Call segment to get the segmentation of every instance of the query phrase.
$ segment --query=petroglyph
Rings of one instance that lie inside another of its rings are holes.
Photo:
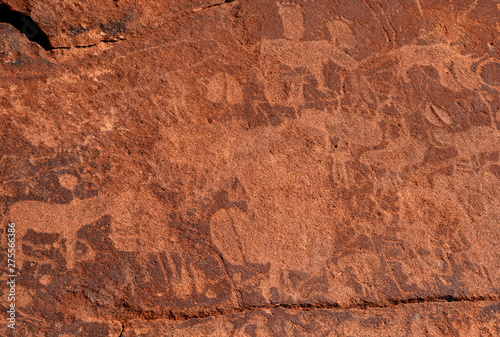
[[[434,189],[412,185],[408,185],[399,191],[400,200],[402,207],[401,215],[403,216],[403,224],[410,220],[417,221],[424,224],[428,227],[434,230],[444,221],[448,224],[458,227],[460,224],[460,218],[463,225],[468,217],[459,200],[457,195],[452,189],[446,177],[439,176],[435,181]]]
[[[434,125],[439,126],[449,125],[453,124],[453,121],[451,117],[447,111],[442,107],[436,106],[435,104],[429,103],[426,107],[424,111],[424,114],[427,119]]]
[[[433,131],[434,138],[443,144],[455,146],[461,156],[465,156],[478,153],[492,151],[497,151],[500,147],[500,136],[499,131],[490,127],[481,126],[477,127],[473,127],[469,130],[461,132],[453,133],[442,130]]]
[[[220,210],[210,219],[210,228],[213,241],[228,261],[240,265],[251,263],[265,265],[270,264],[269,279],[260,285],[267,295],[272,285],[280,282],[280,276],[283,271],[289,269],[302,270],[309,272],[323,268],[330,254],[334,235],[334,223],[340,221],[340,216],[330,209],[328,203],[310,195],[313,190],[327,198],[328,190],[326,183],[328,176],[326,169],[321,179],[326,185],[315,184],[307,172],[316,172],[317,166],[312,160],[293,169],[283,166],[282,160],[276,162],[270,161],[262,162],[258,159],[259,174],[247,175],[254,170],[249,166],[240,167],[244,176],[241,180],[248,195],[248,212],[246,213],[236,208],[228,210]],[[256,208],[257,203],[262,205]],[[260,185],[265,180],[266,184]]]
[[[261,66],[265,73],[264,76],[266,80],[266,96],[271,102],[283,104],[288,102],[285,100],[277,100],[273,97],[280,97],[279,93],[274,93],[275,88],[271,87],[277,85],[273,80],[273,75],[278,76],[278,80],[283,80],[284,73],[281,69],[281,75],[277,75],[273,74],[273,68],[278,67],[277,63],[281,63],[296,68],[303,68],[308,70],[318,82],[318,89],[323,91],[327,90],[323,72],[323,65],[330,60],[334,61],[345,69],[352,69],[356,63],[353,59],[330,42],[325,40],[321,41],[291,41],[284,39],[276,39],[274,40],[263,40],[261,48]]]
[[[2,63],[0,90],[0,172],[0,209],[3,221],[17,222],[20,274],[19,333],[26,336],[211,334],[242,335],[401,334],[409,328],[415,336],[426,330],[438,335],[494,334],[499,305],[484,304],[469,315],[455,315],[469,303],[498,300],[500,195],[500,73],[497,5],[491,1],[348,0],[330,1],[243,1],[197,0],[195,6],[169,1],[138,4],[130,1],[85,2],[86,12],[45,1],[11,1],[20,13],[30,13],[55,42],[74,33],[76,39],[93,26],[118,31],[126,40],[92,46],[45,51],[3,22],[0,26],[7,62]],[[400,312],[400,320],[390,320],[392,312]],[[109,328],[118,320],[121,332]],[[217,330],[216,322],[226,322],[223,330]]]
[[[428,146],[424,143],[413,140],[392,142],[387,146],[382,149],[378,150],[369,151],[363,154],[360,159],[360,162],[370,166],[374,166],[388,170],[399,172],[406,166],[417,165],[423,163]]]
[[[65,242],[67,266],[70,270],[75,264],[75,255],[77,238],[76,233],[83,226],[92,223],[100,218],[105,208],[96,198],[83,199],[74,199],[68,204],[52,204],[36,201],[23,201],[16,203],[10,207],[5,218],[12,222],[16,222],[20,240],[31,229],[39,233],[52,233],[59,234]],[[25,258],[21,250],[20,267]]]
[[[237,227],[249,228],[251,224],[244,213],[238,208],[231,208],[229,209],[222,209],[212,216],[210,222],[211,236],[214,243],[221,251],[226,259],[231,263],[237,265],[244,265],[245,253],[246,250],[242,245],[239,233],[238,233],[241,229]]]
[[[243,102],[243,90],[241,84],[232,76],[226,73],[218,73],[212,77],[207,85],[207,91],[206,95],[209,100],[215,103],[221,103],[224,99],[230,104],[237,104]]]
[[[398,68],[401,76],[408,80],[407,75],[407,71],[415,65],[435,67],[439,73],[439,79],[443,86],[456,91],[460,91],[464,88],[471,90],[480,88],[484,82],[479,74],[473,71],[473,64],[481,60],[462,55],[451,48],[448,44],[439,43],[428,45],[405,45],[395,51],[394,54],[399,60]]]
[[[336,116],[320,110],[305,110],[302,116],[297,119],[300,128],[290,126],[281,131],[271,130],[265,139],[268,144],[263,149],[247,156],[254,158],[251,165],[246,164],[242,157],[238,169],[248,200],[248,214],[236,208],[219,210],[210,220],[211,235],[214,242],[229,262],[239,264],[243,262],[263,264],[271,263],[269,286],[278,281],[282,270],[293,269],[313,272],[326,266],[326,262],[331,255],[331,246],[336,237],[335,229],[347,216],[342,209],[333,206],[331,199],[331,177],[339,184],[336,188],[349,188],[355,185],[354,175],[348,163],[353,158],[345,144],[339,145],[335,149],[328,137],[339,137],[341,142],[348,140],[354,144],[360,142],[377,145],[382,139],[382,134],[377,124],[369,119],[357,116]],[[294,138],[298,139],[306,135],[309,142],[291,147],[281,145],[285,135],[297,134]],[[308,156],[296,161],[296,165],[288,168],[285,164],[286,158],[295,158],[306,145]],[[274,155],[270,157],[265,155],[268,145]]]
[[[348,162],[353,159],[352,155],[346,151],[337,151],[332,153],[332,168],[331,172],[333,181],[336,185],[347,188],[350,188],[355,185],[355,179],[348,166]]]
[[[375,118],[366,117],[350,114],[341,115],[340,113],[336,113],[325,118],[325,121],[330,134],[345,140],[352,144],[362,144],[368,146],[375,146],[381,143],[382,139],[382,130],[378,124],[378,120]]]
[[[304,25],[302,8],[294,4],[279,4],[279,11],[283,23],[285,39],[267,39],[262,41],[260,63],[264,72],[266,97],[270,102],[279,104],[292,105],[302,104],[304,101],[302,89],[303,81],[297,78],[293,79],[286,75],[287,71],[281,68],[281,64],[296,68],[307,69],[318,82],[318,89],[325,92],[327,88],[323,72],[323,65],[329,61],[333,61],[346,69],[353,69],[358,63],[340,47],[348,48],[355,45],[355,39],[347,24],[339,21],[333,21],[328,25],[335,43],[327,40],[309,41],[302,41],[304,30]],[[290,92],[284,94],[283,90]]]
[[[152,227],[159,228],[165,228],[161,223],[166,216],[165,209],[152,197],[147,194],[139,194],[128,191],[113,196],[111,203],[108,196],[101,195],[85,199],[74,199],[68,204],[53,204],[37,201],[23,201],[13,204],[8,210],[6,218],[16,223],[20,239],[31,229],[38,233],[52,233],[60,235],[60,240],[64,240],[65,254],[68,269],[72,269],[81,258],[77,259],[75,255],[78,230],[84,226],[92,223],[106,215],[111,215],[111,232],[110,237],[118,250],[145,253],[162,251],[171,245],[169,233],[165,232],[158,233],[157,229],[153,230]],[[85,259],[92,257],[88,255]],[[144,211],[147,205],[148,210]]]
[[[284,31],[284,36],[291,40],[299,40],[303,38],[305,29],[304,26],[304,16],[302,7],[298,4],[291,1],[283,2],[277,2],[278,8],[279,13],[282,19]]]
[[[273,103],[291,105],[299,105],[305,102],[303,88],[305,81],[302,74],[293,73],[293,69],[306,69],[318,82],[318,91],[327,92],[327,88],[323,70],[323,65],[331,60],[347,71],[357,70],[360,64],[352,58],[343,50],[355,47],[356,43],[355,37],[347,22],[336,20],[327,23],[333,42],[328,40],[306,41],[301,40],[304,29],[298,29],[303,23],[302,7],[293,5],[279,5],[285,33],[285,39],[267,39],[262,41],[260,63],[264,73],[266,98]],[[464,89],[474,90],[480,88],[483,84],[487,84],[474,67],[475,63],[486,64],[487,61],[458,53],[447,44],[441,43],[427,45],[405,45],[389,53],[385,57],[392,55],[397,61],[396,69],[401,77],[407,80],[407,71],[415,65],[435,67],[439,74],[439,81],[446,87],[452,90],[459,91]],[[363,90],[365,83],[361,83],[357,90]],[[370,95],[363,95],[363,100],[370,100]]]
[[[348,23],[343,21],[338,20],[334,20],[327,23],[327,26],[334,44],[341,48],[347,49],[351,49],[355,47],[357,42],[353,32]]]

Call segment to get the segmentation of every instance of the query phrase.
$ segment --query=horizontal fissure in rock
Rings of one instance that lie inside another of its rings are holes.
[[[177,321],[186,321],[192,319],[201,319],[216,316],[241,313],[249,311],[253,311],[275,309],[281,308],[289,310],[307,311],[318,310],[345,310],[381,308],[387,308],[401,305],[412,304],[439,303],[496,301],[500,300],[500,296],[494,295],[471,297],[460,297],[449,295],[444,296],[422,297],[418,297],[403,299],[397,299],[389,300],[385,303],[378,303],[366,301],[360,301],[349,305],[343,306],[337,303],[329,302],[303,303],[292,304],[288,303],[272,303],[261,305],[245,305],[237,307],[208,309],[195,312],[173,311],[173,310],[162,312],[134,310],[132,315],[138,315],[135,317],[127,317],[126,322],[134,319],[151,320],[156,320],[163,319]]]

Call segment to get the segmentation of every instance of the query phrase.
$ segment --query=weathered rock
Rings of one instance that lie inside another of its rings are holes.
[[[17,17],[30,16],[44,42],[17,19],[0,23],[0,203],[2,218],[2,275],[7,275],[7,223],[16,222],[17,336],[221,335],[241,334],[256,335],[422,335],[500,335],[498,305],[500,293],[500,136],[499,5],[494,1],[368,1],[207,1],[162,2],[121,1],[91,2],[4,1],[3,10]],[[0,303],[4,315],[10,303],[5,285]]]
[[[498,334],[498,316],[500,309],[498,302],[485,302],[479,303],[455,302],[453,303],[432,303],[410,304],[395,307],[340,310],[316,309],[308,311],[278,308],[255,310],[209,317],[184,320],[161,319],[152,321],[140,320],[132,320],[123,327],[123,337],[148,336],[296,336],[419,336],[423,335],[440,336],[493,336]]]

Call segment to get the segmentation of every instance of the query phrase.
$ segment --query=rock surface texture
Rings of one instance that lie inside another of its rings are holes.
[[[256,0],[110,1],[0,0],[0,184],[1,245],[0,336],[122,336],[500,336],[500,2],[495,0],[322,0],[272,1]],[[13,221],[16,225],[16,330],[8,329],[7,228]]]

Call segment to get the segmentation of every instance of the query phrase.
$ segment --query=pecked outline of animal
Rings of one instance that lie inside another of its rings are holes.
[[[318,82],[318,90],[323,91],[328,90],[323,72],[324,64],[333,60],[343,68],[349,70],[354,69],[359,65],[356,60],[343,50],[342,46],[328,40],[306,41],[302,39],[305,31],[303,10],[301,6],[292,2],[277,2],[284,29],[284,38],[272,39],[263,39],[261,43],[259,60],[263,74],[265,85],[266,98],[273,103],[289,105],[304,104],[302,90],[303,78],[290,78],[284,74],[279,64],[282,64],[296,68],[303,68],[308,70]],[[356,44],[354,36],[347,23],[339,21],[330,21],[327,26],[332,36],[344,38],[349,35],[347,47],[352,47]],[[286,97],[282,97],[282,88],[278,83],[284,80],[291,81],[290,86],[291,93]],[[344,33],[339,35],[338,29]]]
[[[18,269],[21,269],[25,255],[22,249],[23,242],[21,241],[30,229],[40,233],[52,233],[61,235],[61,239],[65,239],[67,268],[72,269],[75,264],[75,253],[77,238],[77,233],[80,228],[97,220],[103,215],[105,210],[104,205],[96,197],[84,199],[74,199],[68,204],[51,204],[39,201],[21,201],[14,204],[9,208],[1,224],[6,227],[7,223],[15,223],[17,243],[16,245]]]

